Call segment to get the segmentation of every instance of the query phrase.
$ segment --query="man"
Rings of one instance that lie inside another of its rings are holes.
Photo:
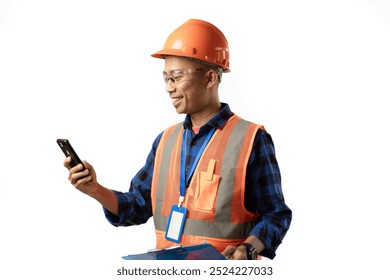
[[[208,22],[193,19],[186,22],[170,34],[162,50],[151,55],[165,60],[163,75],[167,91],[178,114],[186,114],[185,122],[171,126],[157,137],[145,165],[132,180],[129,192],[123,193],[105,188],[96,181],[96,175],[92,166],[85,161],[86,170],[82,170],[81,164],[71,169],[70,158],[66,159],[64,165],[70,170],[69,179],[76,188],[94,198],[103,205],[107,219],[115,226],[127,226],[145,223],[152,215],[155,223],[157,248],[169,247],[178,243],[185,245],[193,245],[208,242],[218,249],[223,255],[230,259],[257,259],[257,254],[273,259],[276,250],[288,230],[292,216],[292,212],[285,203],[281,187],[279,168],[275,156],[273,143],[270,135],[260,126],[241,119],[231,111],[228,105],[219,101],[218,88],[223,73],[229,72],[229,50],[227,41],[220,30]]]

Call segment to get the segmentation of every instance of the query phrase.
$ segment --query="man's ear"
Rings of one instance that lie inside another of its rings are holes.
[[[207,88],[211,88],[212,87],[216,84],[218,84],[219,80],[218,79],[218,75],[215,71],[211,70],[208,70],[207,73]]]

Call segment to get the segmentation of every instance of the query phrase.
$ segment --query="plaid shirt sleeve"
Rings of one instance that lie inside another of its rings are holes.
[[[260,214],[255,225],[250,234],[255,236],[264,242],[265,248],[260,254],[272,260],[275,256],[275,251],[282,241],[290,225],[292,217],[292,212],[285,202],[281,185],[281,177],[279,167],[275,155],[274,145],[270,134],[260,129],[256,136],[251,155],[248,163],[247,170],[245,197],[245,205],[248,211]]]
[[[118,203],[118,216],[114,215],[104,208],[104,212],[106,217],[111,224],[115,226],[126,226],[137,225],[145,223],[152,215],[151,191],[152,179],[153,175],[155,154],[162,135],[162,132],[155,140],[151,151],[148,156],[144,166],[134,177],[131,182],[129,191],[125,193],[113,190],[116,196]]]

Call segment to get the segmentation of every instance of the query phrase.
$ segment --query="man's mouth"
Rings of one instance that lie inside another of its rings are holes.
[[[172,101],[172,103],[175,107],[183,98],[182,96],[178,96],[176,97],[171,97]]]

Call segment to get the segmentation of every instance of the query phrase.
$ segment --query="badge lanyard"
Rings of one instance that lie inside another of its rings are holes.
[[[180,194],[178,206],[180,208],[181,204],[183,203],[186,190],[186,186],[191,179],[196,167],[199,160],[204,151],[206,146],[210,140],[212,136],[215,131],[215,127],[208,132],[204,142],[199,150],[195,159],[189,171],[188,176],[186,181],[185,165],[187,153],[186,149],[187,139],[187,135],[188,129],[183,133],[182,144],[181,157],[180,178]]]

